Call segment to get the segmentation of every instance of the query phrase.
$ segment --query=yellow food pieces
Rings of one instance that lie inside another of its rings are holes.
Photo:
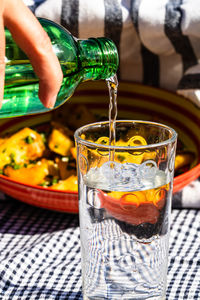
[[[59,181],[58,183],[51,186],[50,188],[53,189],[66,191],[70,191],[77,192],[78,190],[78,185],[77,176],[73,175],[71,175],[71,176],[64,180]]]
[[[72,140],[69,136],[70,131],[64,126],[63,126],[60,124],[54,122],[53,125],[53,129],[49,137],[48,141],[48,145],[50,150],[64,156],[68,155],[70,153],[70,149],[72,148],[74,144]]]
[[[21,182],[26,184],[37,185],[41,184],[45,179],[45,177],[49,174],[48,163],[46,160],[42,160],[36,164],[31,164],[26,167],[22,167],[18,169],[14,169],[13,167],[9,166],[6,167],[4,171],[5,175],[9,176],[11,178],[16,181]]]
[[[70,190],[77,190],[76,162],[75,158],[76,154],[73,138],[73,134],[67,127],[55,122],[51,122],[51,128],[47,128],[46,132],[38,133],[35,129],[27,128],[22,129],[10,136],[2,137],[0,140],[0,170],[2,174],[9,177],[14,180],[25,184],[38,185],[45,187],[54,186],[55,189]],[[69,181],[64,181],[68,179],[69,177]]]
[[[30,160],[34,160],[42,156],[43,153],[45,149],[45,146],[42,138],[40,134],[39,134],[35,131],[27,127],[22,129],[9,137],[4,140],[6,141],[1,142],[0,147],[0,168],[1,170],[4,166],[13,162],[17,164],[23,164],[29,162]]]

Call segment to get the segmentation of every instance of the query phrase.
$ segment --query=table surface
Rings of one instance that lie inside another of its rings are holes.
[[[81,266],[80,245],[79,224],[78,215],[55,212],[30,206],[21,202],[0,194],[0,299],[5,300],[13,299],[11,300],[54,299],[82,299],[81,286]],[[173,209],[172,214],[169,259],[167,300],[185,299],[200,299],[200,211],[193,209]]]

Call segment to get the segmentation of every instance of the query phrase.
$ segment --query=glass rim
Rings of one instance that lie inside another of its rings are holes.
[[[99,127],[103,124],[108,124],[109,126],[109,120],[105,121],[103,121],[92,123],[87,124],[77,129],[74,133],[74,137],[76,142],[80,143],[86,146],[93,146],[91,147],[113,150],[119,149],[124,150],[140,150],[152,148],[165,146],[172,143],[176,141],[178,135],[176,131],[171,127],[167,125],[160,123],[151,121],[135,120],[116,120],[115,123],[136,123],[153,125],[159,127],[165,128],[166,129],[170,132],[172,136],[170,138],[158,143],[148,144],[149,145],[131,146],[105,145],[85,140],[80,137],[80,133],[84,134],[84,132],[81,133],[84,129],[91,127]]]

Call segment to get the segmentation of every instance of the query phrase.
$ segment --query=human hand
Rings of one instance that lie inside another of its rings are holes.
[[[33,14],[25,5],[21,0],[0,0],[0,107],[2,102],[4,93],[5,59],[5,39],[4,26],[6,26],[12,34],[13,38],[18,45],[26,54],[29,58],[35,72],[39,78],[39,98],[45,107],[53,108],[62,82],[63,76],[59,62],[56,56],[53,52],[51,43],[49,37]]]

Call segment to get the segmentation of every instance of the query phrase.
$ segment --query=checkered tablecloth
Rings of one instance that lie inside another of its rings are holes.
[[[81,262],[80,249],[79,226],[78,215],[68,214],[50,211],[30,206],[0,194],[1,195],[0,206],[0,299],[5,300],[38,300],[82,299],[81,286]],[[185,299],[200,299],[200,211],[193,209],[173,209],[172,216],[170,246],[168,279],[167,300]]]

